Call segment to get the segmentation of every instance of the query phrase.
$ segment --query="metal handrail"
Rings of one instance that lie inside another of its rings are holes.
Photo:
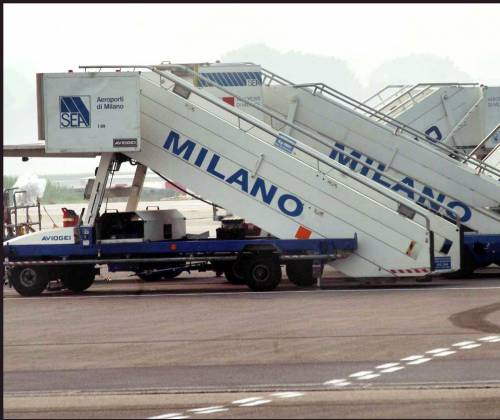
[[[500,143],[499,143],[485,156],[484,161],[486,161],[491,157],[497,153],[499,153],[500,155]],[[477,171],[481,172],[481,168]],[[500,178],[499,179],[500,181]]]
[[[393,115],[397,113],[400,109],[404,107],[410,102],[417,103],[416,98],[423,95],[429,91],[433,87],[429,86],[426,86],[422,89],[412,95],[411,92],[415,91],[415,86],[414,86],[390,102],[386,104],[381,108],[381,113],[383,109],[383,112],[388,112]],[[396,102],[396,101],[400,99],[407,94],[409,98],[387,111],[386,108],[390,107],[392,103]],[[385,114],[388,115],[390,114]]]
[[[371,96],[363,101],[363,103],[368,104],[373,99],[377,97],[379,98],[380,102],[380,104],[382,104],[389,100],[400,93],[402,91],[410,87],[410,85],[388,85],[381,89],[380,89]],[[383,92],[390,89],[399,89],[395,92],[394,92],[386,98],[385,99],[381,96]]]
[[[384,108],[388,107],[402,96],[412,91],[421,87],[432,88],[437,87],[441,88],[442,87],[456,86],[461,87],[476,87],[481,85],[476,82],[460,83],[449,82],[447,83],[419,83],[410,87],[406,92],[402,93],[399,97],[395,98],[390,102],[384,105]]]
[[[325,144],[322,139],[294,124],[287,121],[276,114],[256,104],[236,95],[215,82],[184,66],[176,64],[156,66],[152,65],[97,65],[79,66],[82,70],[110,68],[116,69],[129,68],[137,69],[141,68],[149,70],[185,88],[216,106],[225,110],[250,124],[275,137],[281,134],[278,130],[271,128],[258,119],[242,112],[195,87],[190,83],[171,73],[164,73],[163,69],[170,69],[179,68],[195,75],[208,84],[213,86],[272,117],[321,143]],[[393,201],[406,206],[410,203],[413,210],[425,219],[427,230],[430,230],[430,220],[426,214],[421,211],[421,207],[416,203],[378,185],[367,182],[365,177],[353,171],[348,170],[330,159],[327,160],[325,155],[293,138],[295,142],[294,147],[325,165],[354,179],[371,189],[375,189],[380,194]],[[455,211],[417,190],[404,184],[404,187],[455,217],[455,224],[460,225],[459,217]],[[400,181],[375,168],[369,169],[400,185]],[[353,160],[366,167],[366,163],[352,156]],[[451,217],[442,215],[447,221],[451,222]],[[481,213],[488,214],[482,209],[476,209]],[[346,152],[341,149],[337,149],[341,154]]]
[[[500,130],[500,123],[498,123],[496,127],[476,146],[470,153],[464,161],[464,163],[467,163],[471,156],[473,156],[483,145],[485,143],[499,130]]]
[[[368,119],[359,113],[358,116],[387,130],[388,128],[369,118],[371,116],[375,116],[389,125],[395,126],[396,130],[393,134],[398,134],[398,130],[411,136],[416,136],[411,141],[419,139],[437,149],[441,149],[443,153],[449,153],[454,156],[466,158],[464,153],[448,145],[436,141],[432,139],[424,133],[387,115],[349,96],[338,91],[323,83],[316,83],[294,84],[284,78],[265,69],[262,70],[266,77],[270,79],[269,84],[273,81],[283,84],[287,84],[294,87],[303,89],[314,95],[316,91],[327,94],[349,105],[354,108],[358,107],[368,114]],[[491,165],[485,165],[476,159],[471,159],[472,164],[477,167],[482,166],[486,171],[500,176],[500,171]],[[324,96],[317,96],[330,103],[335,102]],[[306,88],[314,88],[313,93]],[[409,139],[408,137],[402,135],[402,138]]]
[[[492,156],[498,152],[499,154],[500,152],[500,144],[497,144],[487,155],[483,160],[486,161]],[[478,170],[478,174],[482,172],[482,168],[479,168]],[[500,176],[499,179],[500,181]]]

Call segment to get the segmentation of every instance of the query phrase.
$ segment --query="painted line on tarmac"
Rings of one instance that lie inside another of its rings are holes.
[[[389,362],[375,367],[376,370],[367,370],[355,372],[349,375],[350,380],[360,381],[369,380],[404,369],[408,366],[418,365],[432,360],[436,357],[445,357],[456,353],[461,349],[469,349],[476,348],[482,344],[500,342],[500,336],[496,335],[482,337],[476,340],[471,340],[459,342],[451,345],[458,350],[452,350],[448,347],[444,348],[437,348],[426,351],[423,355],[413,355],[401,358],[399,362]],[[253,396],[233,401],[226,406],[218,406],[190,409],[180,413],[167,413],[159,416],[149,417],[147,419],[186,419],[191,417],[186,413],[207,414],[229,411],[229,408],[237,406],[242,408],[259,406],[273,402],[271,397],[278,398],[295,398],[304,396],[306,393],[296,392],[281,392],[279,393],[273,393],[268,396]],[[322,384],[330,389],[346,387],[352,384],[344,378],[337,378],[326,381]],[[406,362],[404,367],[401,362]]]
[[[311,294],[338,293],[378,293],[411,291],[416,292],[435,292],[444,291],[479,290],[500,289],[500,286],[470,287],[439,287],[423,288],[399,288],[395,289],[387,288],[379,289],[347,290],[343,289],[339,290],[334,289],[328,290],[308,290],[255,292],[251,291],[229,292],[192,292],[194,293],[184,292],[180,293],[165,291],[160,291],[156,293],[133,293],[105,296],[107,295],[92,296],[70,295],[63,295],[56,296],[46,295],[31,297],[12,296],[2,298],[5,300],[16,300],[23,301],[55,299],[69,299],[73,300],[92,299],[136,298],[147,298],[152,297],[161,298],[211,296],[233,296],[237,295],[256,296],[262,295],[267,296],[271,295],[300,294],[306,293]]]

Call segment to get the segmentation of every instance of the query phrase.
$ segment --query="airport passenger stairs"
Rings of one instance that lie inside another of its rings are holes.
[[[341,238],[358,236],[358,249],[347,258],[332,262],[333,266],[349,277],[413,277],[424,276],[435,270],[457,270],[460,266],[461,234],[458,226],[372,180],[347,168],[320,152],[251,116],[221,101],[215,96],[196,87],[169,71],[161,71],[149,66],[150,72],[142,72],[140,80],[141,98],[141,151],[125,153],[131,158],[170,179],[180,182],[197,193],[282,239],[325,238]]]
[[[449,218],[448,209],[454,209],[459,215],[463,224],[473,231],[498,234],[500,230],[500,215],[495,211],[500,205],[500,184],[494,180],[500,176],[500,169],[465,154],[447,145],[434,142],[426,135],[323,84],[307,84],[295,85],[271,72],[263,69],[263,103],[267,108],[301,129],[289,128],[288,133],[323,154],[407,197]],[[283,126],[282,121],[272,117],[269,122],[275,127]],[[443,204],[440,208],[426,198],[431,197]],[[408,191],[407,186],[415,187],[421,194],[416,194]],[[383,176],[376,175],[373,168],[378,168],[383,172]],[[399,180],[393,183],[387,176]],[[353,158],[357,158],[363,162],[358,164]],[[320,139],[314,139],[311,132]]]
[[[382,96],[382,100],[374,107],[379,111],[427,134],[436,141],[446,144],[468,153],[500,122],[500,87],[489,87],[475,83],[462,84],[458,83],[435,83],[433,84],[420,84],[406,90],[391,98]],[[499,138],[493,138],[483,146],[487,153],[498,144]],[[374,100],[372,96],[365,104]],[[485,154],[477,156],[481,159]]]

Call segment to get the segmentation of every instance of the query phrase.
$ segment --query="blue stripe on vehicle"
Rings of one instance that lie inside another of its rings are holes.
[[[232,82],[229,76],[231,75],[228,73],[220,73],[221,77],[223,78],[225,83],[224,86],[232,86]]]
[[[230,78],[231,82],[231,86],[238,86],[238,83],[237,78],[236,78],[234,73],[228,73],[228,77]]]
[[[235,73],[235,75],[238,79],[240,84],[238,85],[242,86],[246,86],[246,81],[242,74],[243,73]]]
[[[224,86],[225,84],[225,83],[221,77],[218,73],[214,73],[213,75],[216,81],[219,85]]]

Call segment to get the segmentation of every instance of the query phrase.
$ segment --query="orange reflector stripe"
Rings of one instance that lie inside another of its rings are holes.
[[[295,236],[295,238],[300,239],[309,239],[312,233],[312,231],[303,226],[300,226],[297,230]]]

